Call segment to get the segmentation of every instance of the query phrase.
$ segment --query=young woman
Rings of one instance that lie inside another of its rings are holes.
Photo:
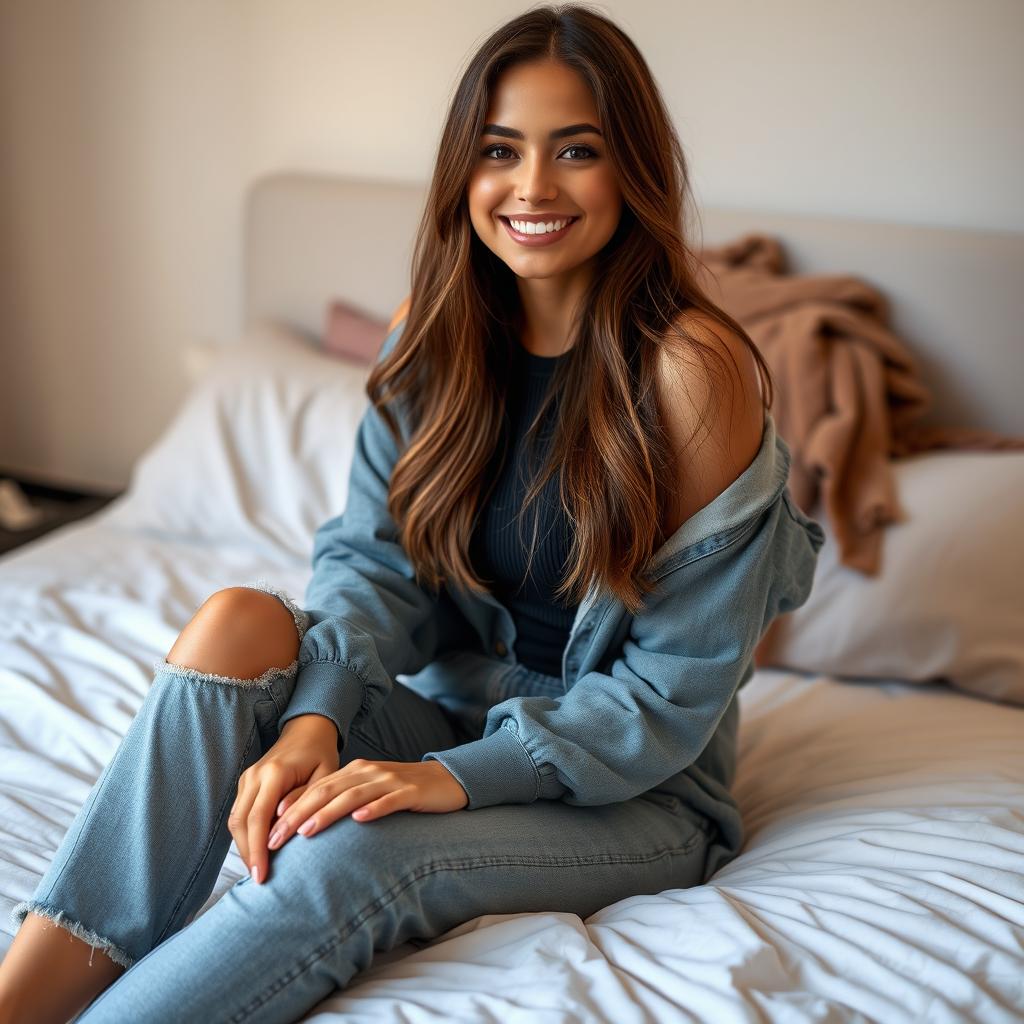
[[[824,532],[793,506],[786,488],[790,457],[760,389],[768,369],[744,330],[700,291],[682,225],[689,185],[682,151],[646,62],[622,30],[584,6],[536,7],[493,33],[468,65],[445,123],[413,265],[411,298],[399,309],[367,387],[372,402],[359,428],[346,510],[317,531],[305,607],[262,583],[218,591],[197,612],[157,670],[145,702],[32,897],[14,910],[21,927],[0,973],[3,1020],[63,1021],[88,1004],[82,1022],[294,1021],[372,962],[373,951],[435,937],[478,915],[558,910],[586,916],[627,896],[701,884],[740,852],[743,827],[732,795],[740,688],[752,675],[754,647],[774,617],[806,601]],[[201,916],[233,837],[251,872]]]

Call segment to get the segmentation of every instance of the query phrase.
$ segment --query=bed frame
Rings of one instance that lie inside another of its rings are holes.
[[[918,357],[934,402],[920,423],[980,427],[1024,436],[1024,404],[1019,393],[1024,380],[1024,234],[922,226],[744,210],[705,208],[700,215],[702,238],[696,245],[716,245],[752,231],[774,235],[783,241],[791,273],[856,274],[881,290],[890,300],[891,326]],[[329,298],[345,299],[387,320],[409,291],[412,248],[427,186],[295,173],[280,173],[255,180],[246,198],[244,249],[244,317],[246,324],[268,317],[318,337]]]

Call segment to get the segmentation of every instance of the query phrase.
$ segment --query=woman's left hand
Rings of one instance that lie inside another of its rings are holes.
[[[431,813],[448,813],[464,808],[470,802],[467,793],[444,765],[436,761],[412,762],[377,761],[358,758],[309,786],[297,797],[290,794],[281,801],[278,808],[280,816],[272,827],[268,848],[276,849],[308,822],[312,826],[301,834],[307,836],[319,833],[330,824],[349,814],[358,822],[370,821],[401,810]]]

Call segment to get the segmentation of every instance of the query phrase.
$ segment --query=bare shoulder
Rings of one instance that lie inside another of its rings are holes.
[[[676,499],[668,522],[663,524],[667,537],[721,493],[747,469],[759,451],[763,437],[764,409],[761,397],[757,362],[747,343],[738,334],[704,314],[688,314],[680,326],[716,353],[705,363],[698,355],[667,346],[660,349],[657,378],[660,402],[665,419],[665,428],[674,453]]]
[[[407,296],[396,310],[388,327],[388,334],[408,315],[411,303],[411,296]]]

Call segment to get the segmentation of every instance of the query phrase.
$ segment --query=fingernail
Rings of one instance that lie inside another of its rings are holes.
[[[258,865],[253,864],[250,869],[250,873],[253,880],[255,884],[260,884],[260,870]]]
[[[269,849],[276,849],[277,845],[281,842],[283,835],[283,831],[275,831],[270,837],[268,844]]]
[[[277,813],[280,817],[284,812],[285,808],[284,807],[284,800],[282,799],[277,808]]]
[[[305,836],[309,834],[315,827],[315,823],[312,819],[306,821],[299,827],[297,831]]]

